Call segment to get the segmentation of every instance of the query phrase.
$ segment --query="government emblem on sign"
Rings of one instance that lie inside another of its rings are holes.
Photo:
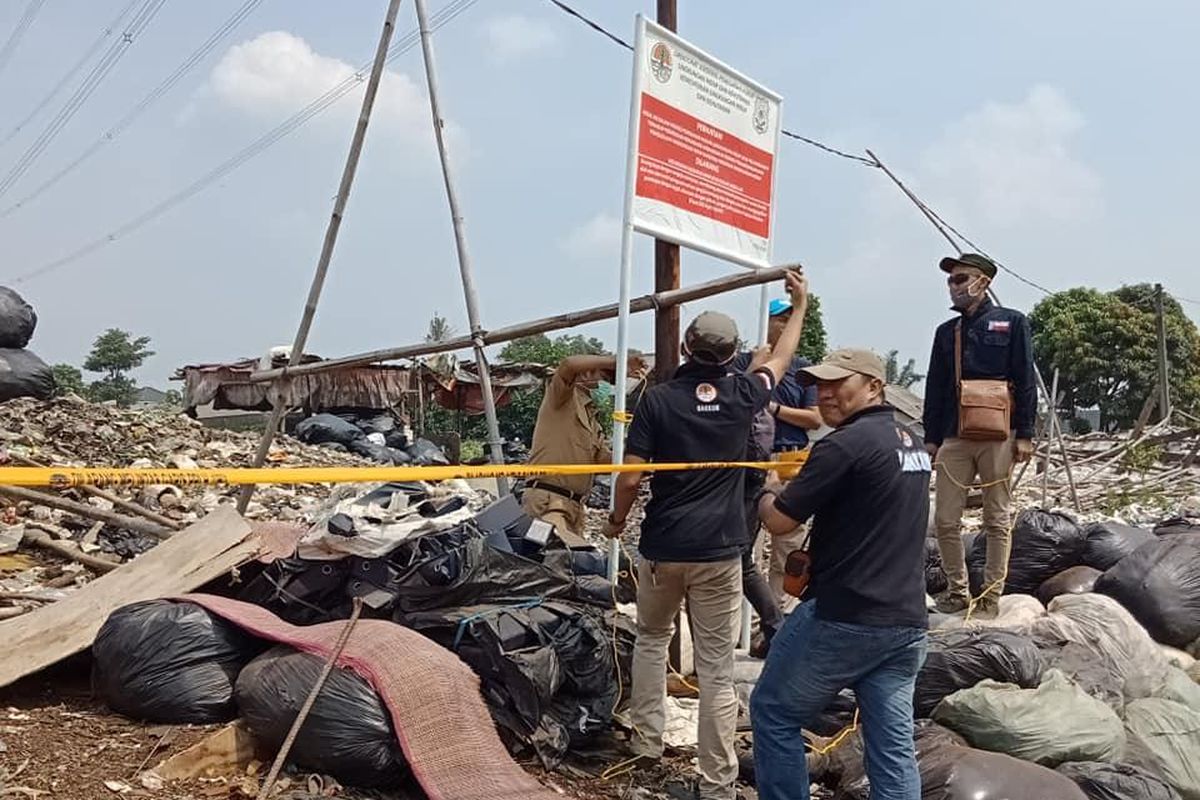
[[[765,134],[769,126],[769,105],[767,99],[761,96],[756,98],[752,118],[752,124],[755,131],[760,134]]]
[[[653,75],[660,83],[668,83],[673,71],[673,55],[668,45],[663,42],[657,42],[651,49],[649,55],[650,68]]]
[[[695,393],[697,400],[706,404],[712,403],[717,397],[717,389],[712,385],[708,383],[700,383],[696,388]]]

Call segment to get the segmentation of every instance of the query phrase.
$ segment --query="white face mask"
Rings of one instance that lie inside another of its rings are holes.
[[[983,276],[978,276],[964,284],[952,285],[948,288],[952,305],[955,309],[964,310],[970,307],[984,293]]]

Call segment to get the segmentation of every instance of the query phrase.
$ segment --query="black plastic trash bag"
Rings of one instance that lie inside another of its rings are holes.
[[[335,442],[349,448],[358,440],[365,439],[366,434],[356,426],[335,415],[327,413],[322,413],[307,418],[298,423],[295,429],[295,435],[303,442],[310,444],[320,444],[330,442]]]
[[[945,591],[949,587],[948,578],[944,570],[939,546],[936,538],[929,537],[925,541],[925,585],[927,594],[935,595]]]
[[[303,768],[332,776],[345,785],[372,788],[391,788],[403,783],[410,773],[386,707],[368,682],[350,669],[336,667],[326,680],[292,746],[288,761]],[[270,752],[278,751],[323,669],[325,659],[281,645],[266,652],[247,665],[235,684],[237,705],[256,742]]]
[[[864,749],[860,733],[856,732],[853,737],[846,740],[831,753],[826,764],[826,772],[821,781],[831,786],[829,778],[836,778],[835,800],[870,800],[870,782],[866,775],[862,756]],[[936,752],[948,748],[968,748],[966,740],[952,731],[928,719],[919,719],[914,724],[914,748],[919,764]]]
[[[242,601],[263,607],[285,621],[295,625],[306,625],[329,621],[346,615],[341,613],[345,595],[344,586],[347,581],[350,559],[328,560],[307,560],[295,556],[284,559],[277,559],[266,565],[260,574],[249,582],[236,598]]]
[[[1172,517],[1161,522],[1156,525],[1153,532],[1157,536],[1164,536],[1180,534],[1193,534],[1200,535],[1200,524],[1194,523],[1183,517]]]
[[[852,689],[843,689],[839,693],[820,715],[811,722],[807,729],[819,736],[830,737],[835,736],[844,729],[852,725],[857,707],[856,697]]]
[[[1082,563],[1085,541],[1083,530],[1070,518],[1065,515],[1037,510],[1027,510],[1020,513],[1013,530],[1008,573],[1005,582],[1004,593],[1035,595],[1042,582],[1068,568]],[[972,593],[977,595],[983,588],[983,575],[986,558],[986,536],[980,535],[974,541],[967,557]]]
[[[402,466],[410,463],[411,459],[405,451],[378,444],[363,437],[350,442],[348,446],[349,451],[367,459],[383,464]]]
[[[1139,528],[1112,522],[1097,522],[1084,527],[1084,534],[1086,538],[1082,562],[1087,566],[1103,571],[1108,569],[1143,544],[1154,540],[1155,536],[1152,532]]]
[[[982,680],[987,678],[1028,688],[1038,687],[1045,665],[1044,657],[1031,639],[1012,631],[992,628],[980,628],[931,633],[928,639],[927,657],[918,675],[914,695],[914,712],[917,717],[928,717],[943,698],[959,690],[973,687]]]
[[[1074,781],[1090,800],[1180,800],[1180,796],[1173,787],[1147,771],[1129,764],[1092,762],[1073,762],[1060,765],[1056,771]]]
[[[35,354],[27,350],[19,349],[0,349],[0,403],[23,397],[30,397],[40,400],[48,400],[55,394],[56,382],[51,368]]]
[[[1103,574],[1100,570],[1087,566],[1076,566],[1068,569],[1044,581],[1038,589],[1037,597],[1044,604],[1049,604],[1054,598],[1064,594],[1081,594],[1093,592],[1097,579]]]
[[[241,629],[192,603],[153,600],[122,606],[108,617],[94,640],[92,680],[94,691],[112,710],[135,719],[162,724],[204,724],[229,721],[237,716],[233,686],[241,669],[267,646]]]
[[[406,451],[413,463],[419,466],[444,466],[450,463],[442,449],[426,439],[419,438],[408,447]]]
[[[0,287],[0,348],[25,348],[31,339],[37,324],[37,315],[33,308],[15,291],[7,287]]]
[[[1048,768],[1003,754],[962,747],[942,747],[933,750],[919,761],[922,789],[921,800],[1089,800],[1082,790],[1070,779]]]
[[[1200,543],[1187,536],[1166,536],[1142,546],[1104,573],[1096,582],[1096,591],[1116,599],[1142,624],[1157,642],[1184,649],[1200,637]]]

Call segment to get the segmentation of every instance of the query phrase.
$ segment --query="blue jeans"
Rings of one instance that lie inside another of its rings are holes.
[[[926,631],[917,628],[868,626],[820,620],[814,613],[815,603],[809,600],[796,609],[773,639],[769,655],[751,700],[754,756],[758,794],[761,800],[809,800],[810,794],[803,729],[825,710],[841,689],[852,688],[857,696],[865,750],[864,765],[871,784],[871,800],[920,800],[921,789],[913,742],[913,694],[916,677],[926,655]]]

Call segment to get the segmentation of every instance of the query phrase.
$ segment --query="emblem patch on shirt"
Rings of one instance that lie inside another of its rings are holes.
[[[992,320],[988,322],[988,332],[1004,332],[1006,333],[1010,331],[1011,323],[1009,320]]]
[[[718,393],[716,387],[708,383],[701,383],[696,387],[695,394],[696,398],[702,403],[709,404],[713,402],[717,397]]]

